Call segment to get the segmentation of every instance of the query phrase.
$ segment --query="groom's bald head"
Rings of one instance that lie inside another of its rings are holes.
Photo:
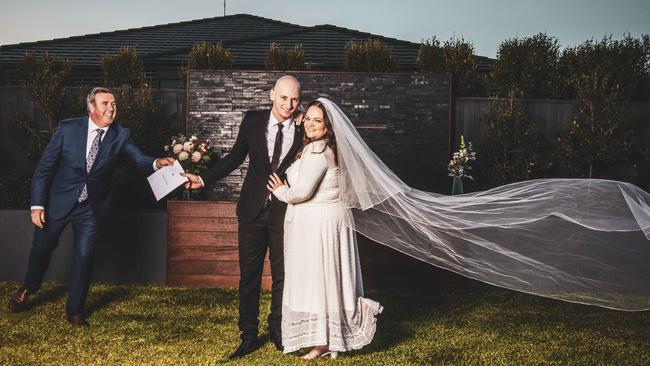
[[[290,75],[284,75],[277,80],[273,88],[270,92],[270,99],[273,101],[272,114],[279,122],[283,122],[292,116],[299,105],[300,101],[300,93],[301,89],[299,81],[294,77]]]

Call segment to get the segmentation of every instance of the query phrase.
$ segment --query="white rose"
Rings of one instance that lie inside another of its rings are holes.
[[[201,157],[201,156],[200,152],[196,151],[194,152],[193,152],[191,156],[191,160],[192,162],[196,162],[200,161]]]
[[[186,152],[191,152],[194,146],[194,144],[192,142],[188,141],[183,144],[183,150],[188,151]]]
[[[178,159],[181,161],[187,160],[189,158],[189,154],[185,151],[183,151],[178,154]]]
[[[183,147],[183,145],[179,144],[175,144],[173,147],[173,152],[174,154],[178,154],[182,151]]]

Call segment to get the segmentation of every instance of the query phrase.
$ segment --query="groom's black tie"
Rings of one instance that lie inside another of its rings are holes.
[[[272,172],[275,172],[279,164],[280,159],[282,151],[283,139],[283,134],[282,130],[284,125],[280,123],[277,123],[278,129],[275,138],[274,148],[271,161],[271,168]]]

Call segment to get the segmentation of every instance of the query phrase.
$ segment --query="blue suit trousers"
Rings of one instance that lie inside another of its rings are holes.
[[[58,219],[53,219],[46,216],[44,229],[36,228],[33,239],[24,286],[28,289],[34,291],[40,287],[50,262],[52,252],[58,244],[60,235],[68,223],[72,223],[74,238],[74,254],[66,307],[67,315],[83,315],[85,300],[90,284],[92,274],[93,254],[97,240],[98,225],[90,204],[86,201],[76,205],[68,216]]]

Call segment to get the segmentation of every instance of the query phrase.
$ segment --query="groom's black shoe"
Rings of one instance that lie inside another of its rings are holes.
[[[257,339],[245,339],[241,341],[241,342],[237,350],[230,355],[229,358],[231,360],[237,359],[245,356],[253,352],[259,348]]]
[[[269,337],[271,341],[275,346],[277,350],[281,351],[285,350],[282,344],[282,340],[281,333],[279,329],[269,329]]]

